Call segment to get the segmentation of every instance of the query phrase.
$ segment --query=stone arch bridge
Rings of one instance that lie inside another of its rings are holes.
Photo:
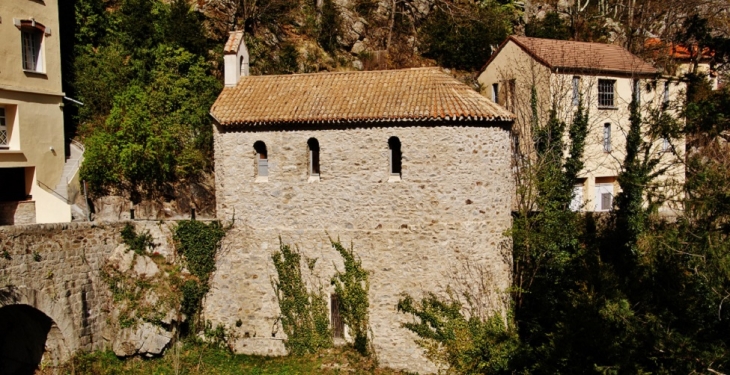
[[[112,300],[108,285],[102,280],[101,269],[108,257],[121,242],[120,232],[126,223],[77,223],[29,225],[0,227],[0,374],[31,374],[41,363],[53,365],[67,359],[75,352],[103,349],[107,346],[110,337],[108,315]]]

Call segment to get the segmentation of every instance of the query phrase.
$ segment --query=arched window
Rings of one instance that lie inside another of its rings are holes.
[[[245,68],[245,64],[244,66],[245,60],[243,56],[240,57],[239,67],[239,71],[241,76],[245,76],[246,75]]]
[[[258,176],[263,177],[268,176],[268,155],[266,146],[263,141],[256,141],[253,146],[256,153],[257,170]]]
[[[390,175],[401,177],[401,161],[402,157],[401,148],[401,143],[398,137],[390,137],[388,141],[390,152]]]
[[[310,138],[307,142],[309,153],[309,175],[314,177],[319,176],[320,172],[319,158],[320,152],[320,147],[317,138]]]

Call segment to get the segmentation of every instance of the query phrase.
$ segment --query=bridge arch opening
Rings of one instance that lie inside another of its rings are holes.
[[[22,304],[14,304],[0,307],[0,374],[19,375],[32,375],[42,365],[58,366],[68,351],[64,342],[63,335],[53,319],[34,307]]]

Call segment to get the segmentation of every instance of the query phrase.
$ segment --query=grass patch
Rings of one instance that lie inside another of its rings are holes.
[[[58,374],[129,375],[166,374],[196,375],[209,374],[213,375],[244,374],[263,375],[286,374],[374,374],[387,375],[404,373],[386,369],[376,369],[372,360],[362,356],[352,349],[340,348],[324,350],[317,353],[300,356],[276,357],[267,357],[240,355],[235,355],[226,350],[205,344],[185,343],[179,350],[179,355],[172,349],[167,350],[163,357],[151,359],[134,358],[120,359],[110,351],[79,354],[58,370]]]

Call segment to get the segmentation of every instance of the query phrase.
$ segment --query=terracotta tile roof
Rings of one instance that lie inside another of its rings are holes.
[[[691,53],[689,47],[683,44],[665,43],[658,38],[648,38],[645,43],[645,47],[649,50],[654,52],[655,57],[661,57],[660,54],[664,52],[673,58],[683,60],[693,58],[698,55],[698,45],[691,45]],[[702,50],[702,54],[701,58],[704,60],[713,58],[715,54],[710,48],[704,47]]]
[[[517,36],[510,36],[493,55],[482,70],[483,71],[500,51],[507,42],[511,41],[515,43],[541,63],[552,69],[567,71],[648,75],[658,73],[657,69],[620,46],[607,44],[545,39]]]
[[[229,37],[224,47],[224,54],[229,54],[231,53],[236,54],[238,51],[240,45],[243,40],[243,31],[235,31],[229,33]]]
[[[242,77],[237,86],[223,89],[211,110],[211,114],[222,126],[241,125],[245,126],[308,123],[384,122],[403,121],[511,121],[515,116],[449,75],[436,68],[417,68],[413,69],[355,72],[337,72],[325,73]]]

